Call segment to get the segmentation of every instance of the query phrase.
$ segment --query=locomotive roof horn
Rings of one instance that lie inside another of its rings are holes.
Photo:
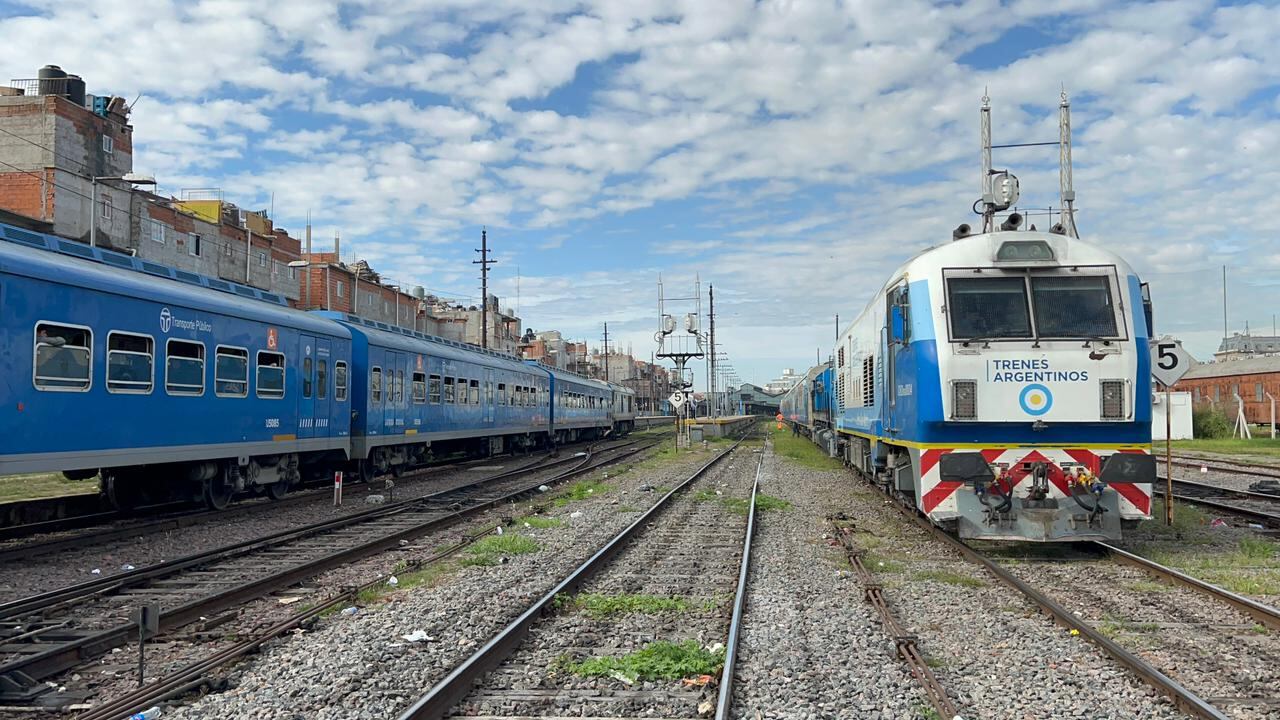
[[[969,236],[971,233],[971,226],[965,222],[957,226],[953,231],[953,241],[962,239]]]

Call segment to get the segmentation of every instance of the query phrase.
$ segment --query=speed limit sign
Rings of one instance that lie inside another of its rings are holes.
[[[1172,386],[1190,370],[1195,361],[1181,346],[1178,342],[1166,339],[1150,341],[1150,363],[1153,377],[1165,386]]]

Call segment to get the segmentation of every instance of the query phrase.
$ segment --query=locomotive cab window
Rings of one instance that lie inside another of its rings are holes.
[[[248,379],[248,351],[241,348],[233,348],[218,346],[215,353],[215,395],[222,397],[247,397]]]
[[[1032,276],[1030,280],[1037,332],[1042,338],[1074,338],[1087,337],[1108,338],[1117,336],[1116,314],[1109,277],[1099,275],[1051,276]]]
[[[337,361],[334,368],[335,386],[334,400],[338,402],[345,402],[347,399],[348,385],[348,367],[346,362],[342,361]]]
[[[419,404],[425,403],[427,399],[426,377],[425,373],[419,372],[412,372],[412,398],[414,403]]]
[[[285,365],[284,356],[280,353],[261,351],[257,355],[257,364],[256,393],[259,398],[283,398],[285,393]]]
[[[66,391],[88,391],[91,383],[91,362],[92,332],[87,328],[49,323],[39,323],[36,327],[33,380],[36,388],[43,390]]]
[[[205,348],[202,343],[170,339],[166,348],[166,392],[173,395],[183,395],[198,396],[204,394],[204,376]]]
[[[153,388],[154,342],[150,336],[118,332],[111,332],[108,336],[107,367],[107,387],[109,392],[118,393],[149,393]]]
[[[1024,338],[1033,337],[1025,281],[1021,275],[1000,277],[953,277],[946,280],[948,300],[947,307],[953,340],[974,340]]]

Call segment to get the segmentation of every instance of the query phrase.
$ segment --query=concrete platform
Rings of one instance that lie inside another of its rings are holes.
[[[752,425],[760,421],[763,416],[755,415],[735,415],[712,418],[707,417],[693,418],[689,420],[691,429],[701,428],[704,437],[709,438],[731,435],[735,436],[740,434]]]

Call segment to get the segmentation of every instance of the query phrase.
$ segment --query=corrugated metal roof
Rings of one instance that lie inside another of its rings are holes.
[[[1280,355],[1264,356],[1200,364],[1192,368],[1183,378],[1187,380],[1201,378],[1225,377],[1239,375],[1280,372]]]

